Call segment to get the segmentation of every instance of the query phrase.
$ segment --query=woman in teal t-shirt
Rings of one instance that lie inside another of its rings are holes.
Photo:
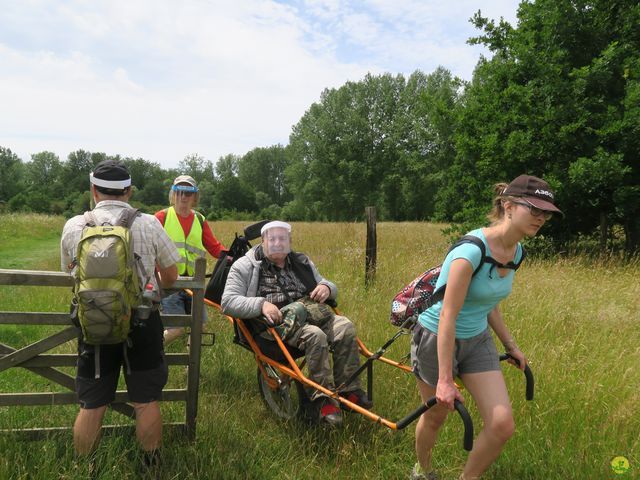
[[[431,468],[431,454],[437,435],[456,399],[464,401],[453,380],[458,376],[476,403],[484,425],[475,442],[460,478],[466,480],[479,478],[499,455],[504,445],[514,432],[514,423],[509,397],[499,364],[499,356],[489,328],[493,330],[506,349],[520,364],[523,370],[527,359],[512,337],[497,306],[511,291],[516,266],[521,262],[523,251],[520,242],[524,237],[532,237],[555,212],[562,213],[554,204],[553,193],[545,181],[529,175],[521,175],[509,184],[499,184],[495,186],[497,196],[490,214],[491,225],[468,233],[481,239],[486,249],[486,256],[494,260],[482,264],[482,251],[474,243],[465,243],[451,250],[445,259],[436,289],[446,284],[444,298],[422,313],[415,328],[411,348],[413,367],[423,402],[436,395],[438,404],[423,414],[416,425],[416,451],[418,460],[411,475],[413,480],[438,478]]]

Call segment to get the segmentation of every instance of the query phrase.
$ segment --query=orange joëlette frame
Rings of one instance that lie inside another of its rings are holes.
[[[342,397],[338,393],[328,389],[314,382],[305,376],[296,362],[292,357],[281,338],[273,328],[268,328],[281,350],[287,361],[288,365],[278,362],[263,354],[260,348],[247,328],[242,319],[235,319],[231,316],[225,315],[231,324],[235,321],[242,334],[249,344],[255,355],[258,365],[263,362],[272,366],[293,379],[305,385],[313,388],[338,401],[351,409],[363,415],[372,421],[383,425],[393,430],[398,430],[403,428],[420,415],[413,411],[414,418],[408,422],[393,422],[370,411]],[[379,355],[377,360],[400,369],[408,373],[412,372],[411,368],[398,362]],[[372,357],[373,353],[369,351],[361,340],[357,338],[360,354],[367,358]],[[221,306],[205,298],[204,300],[206,304],[222,311]],[[422,408],[426,411],[426,404]]]

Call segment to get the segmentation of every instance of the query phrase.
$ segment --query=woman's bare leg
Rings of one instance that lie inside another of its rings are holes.
[[[447,409],[437,404],[421,415],[416,425],[415,444],[417,459],[424,472],[428,472],[432,470],[431,464],[432,450],[437,438],[439,430],[443,425],[448,413]],[[418,387],[421,395],[422,400],[425,404],[429,399],[435,395],[436,389],[424,382],[417,380]]]
[[[511,405],[503,376],[501,371],[489,371],[478,373],[460,375],[464,385],[474,399],[484,423],[483,428],[475,440],[473,449],[469,455],[463,471],[463,479],[468,480],[478,479],[497,458],[500,454],[505,444],[513,434],[515,429]]]

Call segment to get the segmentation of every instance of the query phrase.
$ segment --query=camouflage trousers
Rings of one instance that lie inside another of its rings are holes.
[[[337,315],[321,327],[308,324],[302,326],[289,338],[284,342],[305,352],[305,356],[309,379],[330,390],[343,384],[359,366],[359,353],[356,338],[355,326],[347,317]],[[359,376],[343,390],[350,391],[361,388]],[[312,401],[325,395],[308,387],[307,394]],[[333,368],[331,367],[330,352],[333,360]],[[268,338],[272,337],[267,332]]]

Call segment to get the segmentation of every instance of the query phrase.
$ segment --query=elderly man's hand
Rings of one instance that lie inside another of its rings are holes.
[[[274,326],[278,325],[282,323],[282,315],[280,311],[277,306],[267,301],[265,301],[262,306],[261,311],[269,325]]]
[[[310,298],[320,303],[324,303],[329,297],[331,293],[330,289],[327,285],[323,284],[318,284],[315,288],[310,294]]]

